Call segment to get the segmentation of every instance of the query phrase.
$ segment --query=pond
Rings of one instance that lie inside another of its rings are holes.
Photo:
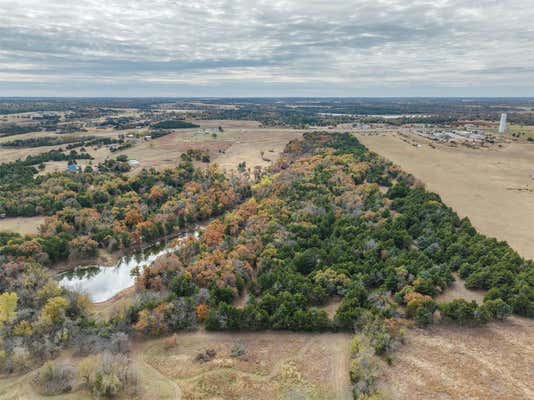
[[[178,243],[173,241],[174,245],[167,243],[163,243],[157,244],[136,254],[121,257],[118,261],[115,266],[105,266],[101,265],[78,267],[71,271],[58,274],[59,286],[87,294],[91,301],[96,303],[108,300],[120,292],[134,285],[135,281],[135,276],[131,274],[134,269],[141,271],[159,257],[177,250],[180,248],[180,243],[192,235],[198,237],[198,231],[182,234],[178,239]]]

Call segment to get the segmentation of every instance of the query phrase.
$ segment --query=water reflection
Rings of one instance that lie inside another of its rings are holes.
[[[165,243],[154,246],[139,253],[120,258],[116,265],[112,267],[106,266],[101,266],[79,267],[73,270],[58,275],[60,286],[81,292],[87,294],[92,302],[100,302],[108,300],[121,291],[131,286],[135,283],[135,276],[132,276],[131,271],[137,268],[141,271],[159,257],[165,254],[178,250],[180,246],[180,242],[192,234],[185,234],[180,237],[179,243],[173,246],[169,244]],[[198,237],[198,231],[194,231],[193,235]]]

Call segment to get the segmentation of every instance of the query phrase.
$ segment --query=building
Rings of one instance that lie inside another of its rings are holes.
[[[506,130],[507,115],[506,113],[502,113],[499,126],[499,132],[500,134],[504,134]]]
[[[79,167],[75,164],[69,164],[67,167],[67,171],[72,172],[78,172]]]

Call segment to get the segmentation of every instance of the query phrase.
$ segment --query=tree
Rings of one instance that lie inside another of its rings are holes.
[[[443,317],[452,321],[456,322],[461,325],[477,325],[486,323],[490,318],[490,316],[487,309],[481,309],[475,301],[469,302],[463,299],[456,299],[448,303],[443,303],[438,306]]]
[[[15,293],[7,293],[7,292],[0,295],[0,326],[7,322],[11,321],[15,318],[16,314],[16,310],[18,301],[18,295]]]
[[[78,259],[91,258],[96,256],[98,248],[98,243],[94,240],[87,236],[81,236],[71,240],[69,243],[69,256],[73,259]]]
[[[70,303],[66,298],[59,296],[48,299],[41,311],[40,319],[53,325],[59,323],[63,321],[65,317],[65,313]]]
[[[196,315],[199,322],[203,322],[207,319],[209,312],[209,307],[205,304],[198,304],[196,308]]]
[[[420,304],[417,308],[415,312],[415,318],[416,324],[420,327],[426,327],[431,324],[432,325],[434,312],[436,311],[437,307],[436,303],[432,300],[428,300],[430,301],[425,301]]]
[[[202,237],[202,241],[209,247],[217,245],[221,243],[223,239],[224,231],[224,225],[218,219],[208,225],[204,231]]]
[[[497,299],[493,300],[487,300],[482,304],[481,308],[486,310],[488,312],[492,319],[496,319],[501,321],[511,315],[512,311],[512,307],[504,302],[502,299]]]
[[[124,219],[124,223],[130,228],[136,225],[142,221],[143,221],[143,217],[139,211],[138,209],[130,209],[126,214]]]

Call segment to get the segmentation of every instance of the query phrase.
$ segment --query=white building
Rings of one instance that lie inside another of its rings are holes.
[[[499,133],[502,134],[504,134],[506,130],[507,115],[506,113],[502,113],[500,121],[499,129]]]

